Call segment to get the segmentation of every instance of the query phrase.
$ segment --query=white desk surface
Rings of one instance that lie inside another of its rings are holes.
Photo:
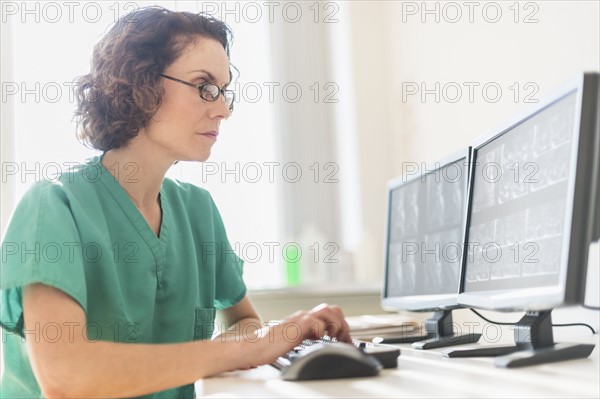
[[[555,327],[555,342],[595,343],[596,347],[589,358],[513,369],[495,368],[492,358],[449,359],[442,356],[442,349],[416,350],[405,344],[399,346],[401,350],[397,369],[384,369],[378,377],[296,382],[282,381],[279,372],[271,366],[263,366],[253,370],[232,372],[196,382],[196,397],[225,398],[298,398],[317,397],[322,398],[405,397],[456,397],[465,398],[496,397],[513,398],[536,397],[600,397],[599,335],[579,330],[575,333],[560,334]],[[477,347],[480,343],[461,347]],[[564,336],[577,339],[565,340]]]

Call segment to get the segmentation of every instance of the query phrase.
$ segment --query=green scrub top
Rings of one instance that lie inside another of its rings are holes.
[[[209,193],[193,185],[165,178],[160,191],[162,217],[159,238],[152,230],[120,184],[100,163],[101,157],[96,157],[68,170],[55,180],[38,182],[26,193],[13,214],[2,244],[0,278],[0,322],[4,330],[4,372],[0,389],[3,398],[42,398],[42,392],[33,374],[25,340],[35,338],[54,340],[58,331],[67,334],[70,326],[42,326],[38,329],[23,325],[22,288],[28,284],[39,282],[55,287],[69,295],[84,309],[88,331],[86,339],[128,343],[173,343],[212,338],[215,311],[233,306],[245,296],[246,288],[242,279],[242,263],[229,244],[221,217]],[[192,384],[150,395],[144,398],[165,398],[194,397]],[[125,178],[136,179],[134,174]]]

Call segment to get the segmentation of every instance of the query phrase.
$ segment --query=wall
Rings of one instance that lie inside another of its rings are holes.
[[[525,111],[563,82],[583,70],[600,70],[600,3],[593,1],[477,2],[460,2],[354,1],[349,3],[352,20],[351,36],[357,112],[355,119],[358,131],[361,197],[363,216],[363,253],[359,260],[361,268],[372,282],[381,279],[380,269],[368,267],[367,262],[382,265],[383,232],[386,179],[401,175],[411,165],[440,158],[468,145],[472,140],[498,126],[517,113]],[[589,304],[599,304],[597,245],[594,260],[590,260],[590,277],[587,291]],[[577,314],[598,325],[598,312],[579,310]]]
[[[14,103],[9,99],[5,102],[3,98],[2,106],[0,109],[0,130],[2,133],[0,136],[0,161],[2,164],[14,160],[14,138],[12,134],[7,134],[3,132],[12,132],[14,127],[14,122],[13,118],[8,116],[13,114],[14,110]],[[14,206],[14,197],[15,187],[10,184],[4,184],[4,180],[0,188],[0,203],[2,204],[0,211],[0,240],[1,242],[6,227]],[[13,57],[12,46],[7,46],[3,45],[1,48],[0,61],[0,81],[5,82],[13,81]],[[1,37],[6,41],[12,40],[13,34],[12,22],[8,21],[1,25]]]
[[[513,2],[472,2],[472,11],[461,2],[352,1],[350,5],[352,21],[353,64],[357,97],[355,120],[358,128],[360,175],[364,219],[363,244],[374,249],[365,259],[376,259],[376,264],[381,264],[385,199],[384,186],[387,179],[398,176],[414,164],[439,159],[470,144],[472,140],[498,126],[515,114],[526,110],[580,70],[600,70],[600,42],[599,3],[586,1],[548,1],[519,3],[518,12]],[[498,19],[493,12],[498,9],[502,12],[497,23],[487,22]],[[371,279],[378,280],[380,271],[374,269]]]

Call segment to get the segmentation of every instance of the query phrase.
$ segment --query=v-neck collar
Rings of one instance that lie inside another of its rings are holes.
[[[126,216],[139,234],[147,244],[155,257],[157,264],[157,271],[159,274],[166,261],[166,246],[168,235],[168,227],[170,211],[168,207],[168,202],[164,193],[164,185],[161,186],[159,198],[162,215],[159,233],[159,236],[157,236],[125,190],[110,172],[101,163],[102,156],[98,156],[91,159],[90,165],[94,165],[98,173],[98,179],[112,196],[123,211]]]

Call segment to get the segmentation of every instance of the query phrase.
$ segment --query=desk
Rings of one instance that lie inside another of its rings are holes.
[[[423,351],[413,349],[408,345],[399,345],[401,352],[398,368],[383,370],[378,377],[298,382],[281,381],[278,371],[270,366],[263,366],[253,370],[233,372],[196,382],[197,397],[240,397],[272,398],[277,397],[299,398],[314,397],[328,398],[339,397],[347,398],[368,397],[462,397],[474,398],[487,397],[522,398],[527,397],[600,397],[600,379],[599,336],[578,332],[577,340],[564,340],[555,328],[556,342],[595,343],[596,347],[590,357],[586,359],[513,369],[504,369],[495,367],[491,358],[451,359],[443,357],[441,349]]]

